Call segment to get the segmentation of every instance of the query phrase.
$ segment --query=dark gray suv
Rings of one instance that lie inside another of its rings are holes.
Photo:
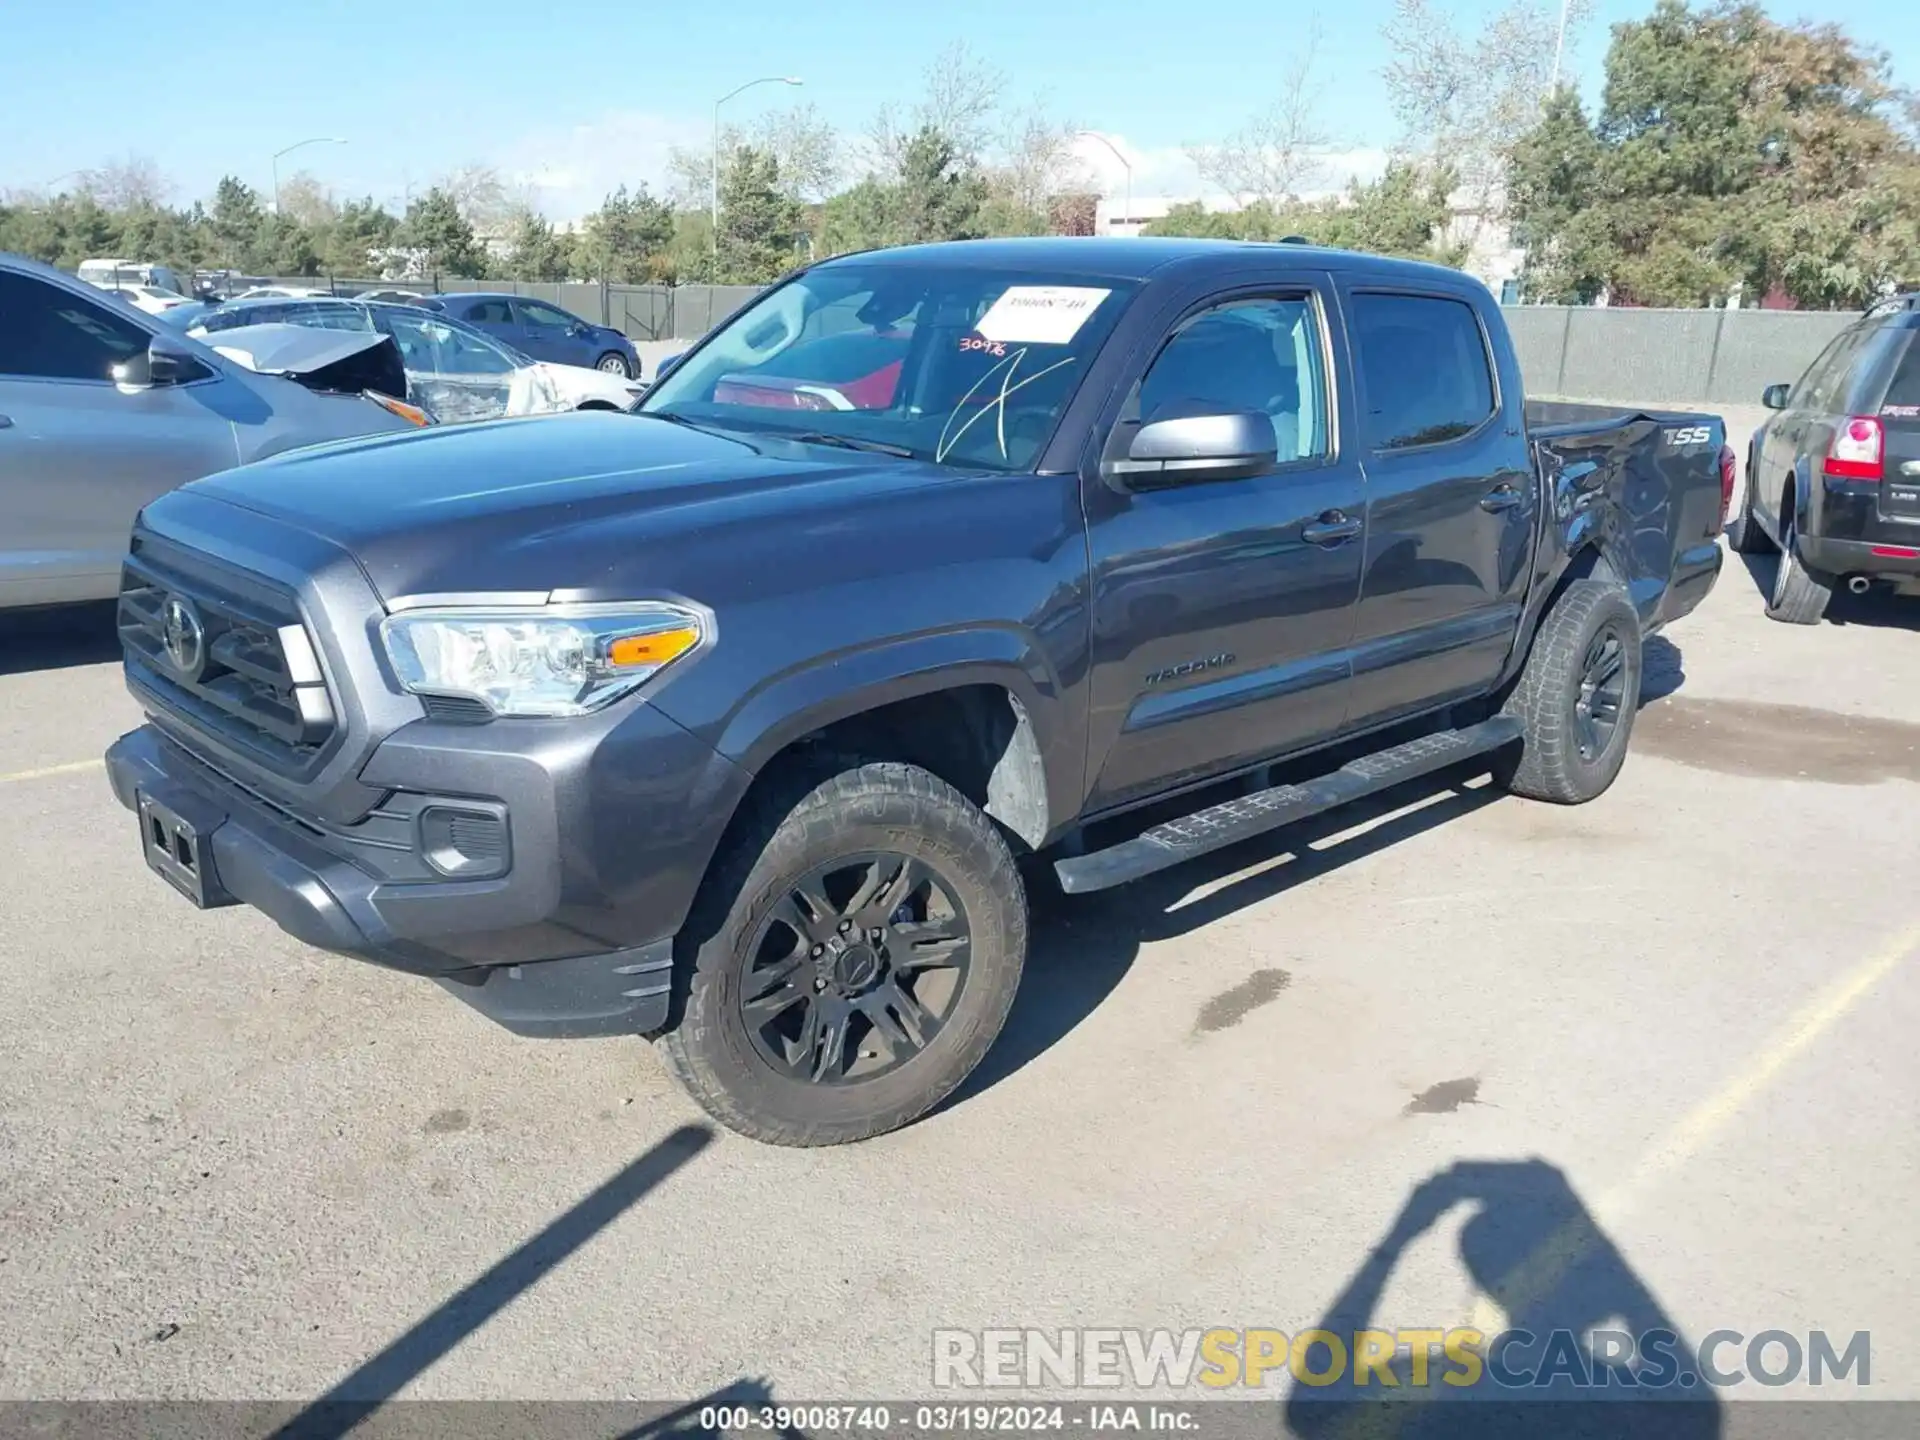
[[[1768,600],[1767,615],[1787,623],[1815,624],[1824,616],[1833,588],[1843,583],[1856,594],[1884,584],[1905,595],[1920,594],[1920,295],[1908,294],[1883,301],[1835,338],[1796,383],[1769,385],[1762,400],[1776,414],[1755,433],[1748,456],[1746,493],[1727,531],[1732,548],[1750,554],[1778,547],[1781,557]]]

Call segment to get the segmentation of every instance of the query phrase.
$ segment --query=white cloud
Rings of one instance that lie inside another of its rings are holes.
[[[528,133],[494,157],[508,187],[524,189],[537,208],[554,221],[573,221],[599,208],[606,195],[624,183],[630,190],[643,181],[656,195],[665,192],[669,178],[669,155],[674,146],[697,148],[711,143],[709,128],[695,120],[635,111],[610,111],[591,122],[568,127],[548,127]]]

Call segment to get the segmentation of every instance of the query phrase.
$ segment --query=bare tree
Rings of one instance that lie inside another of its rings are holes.
[[[902,153],[914,134],[925,127],[941,131],[961,160],[979,163],[995,139],[995,122],[1007,84],[1004,73],[976,55],[964,39],[946,45],[922,73],[920,97],[904,111],[893,105],[882,106],[866,133],[863,158],[869,170],[884,177],[897,174]]]
[[[303,227],[317,227],[331,220],[338,210],[330,191],[323,187],[311,173],[303,170],[282,181],[279,190],[279,212]]]
[[[767,113],[749,127],[722,125],[717,148],[723,159],[747,144],[775,158],[782,193],[802,202],[825,200],[832,192],[844,171],[838,131],[809,103]],[[703,210],[710,201],[714,146],[673,146],[668,155],[669,191],[677,206]]]
[[[1566,0],[1563,37],[1561,6],[1546,0],[1512,0],[1476,33],[1465,34],[1429,0],[1396,0],[1394,16],[1383,33],[1393,57],[1383,72],[1402,133],[1402,145],[1417,158],[1443,159],[1453,166],[1478,210],[1497,206],[1508,152],[1515,141],[1535,122],[1558,70],[1565,75],[1573,36],[1592,11],[1592,0]]]
[[[451,171],[439,180],[436,187],[449,196],[465,221],[478,231],[500,231],[511,218],[512,204],[506,188],[497,170],[490,166],[474,163]]]
[[[1000,142],[1001,161],[993,167],[998,188],[1015,203],[1025,210],[1045,213],[1054,198],[1064,193],[1089,190],[1094,185],[1086,167],[1075,153],[1074,142],[1079,126],[1055,116],[1048,108],[1044,97],[1037,97],[1030,105],[1006,118]]]
[[[1317,17],[1311,17],[1298,48],[1284,70],[1273,100],[1217,145],[1189,148],[1189,153],[1202,177],[1243,203],[1258,202],[1275,205],[1295,197],[1323,176],[1329,138],[1317,116],[1324,86],[1313,76],[1322,33]]]
[[[130,155],[122,159],[110,161],[99,168],[85,171],[76,176],[76,191],[90,196],[104,209],[116,211],[139,207],[160,207],[167,203],[175,187],[151,157]]]

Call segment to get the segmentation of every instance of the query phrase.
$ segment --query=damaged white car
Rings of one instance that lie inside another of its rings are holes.
[[[289,325],[328,331],[384,335],[393,341],[406,374],[406,400],[440,424],[583,409],[632,410],[646,390],[645,384],[594,369],[538,362],[459,321],[411,305],[332,298],[265,300],[231,302],[201,317],[187,333],[227,352],[244,365],[247,348],[231,332]]]

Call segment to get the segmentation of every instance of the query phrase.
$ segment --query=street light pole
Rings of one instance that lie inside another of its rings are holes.
[[[1564,45],[1569,15],[1570,0],[1561,0],[1557,36],[1552,69],[1552,76],[1549,89],[1549,96],[1558,91]]]
[[[1125,178],[1125,219],[1128,224],[1132,221],[1131,207],[1132,167],[1127,158],[1109,138],[1100,132],[1082,131],[1078,135],[1097,140],[1109,150],[1123,167]]]
[[[271,160],[273,180],[273,212],[277,218],[280,212],[280,196],[277,165],[280,157],[311,144],[321,143],[346,144],[347,140],[337,137],[311,137],[284,148],[274,153]]]
[[[799,77],[763,77],[745,83],[717,99],[713,106],[712,163],[710,178],[710,198],[711,250],[717,256],[718,246],[719,175],[720,163],[720,109],[724,103],[747,90],[759,85],[771,83],[799,86],[804,83]]]

